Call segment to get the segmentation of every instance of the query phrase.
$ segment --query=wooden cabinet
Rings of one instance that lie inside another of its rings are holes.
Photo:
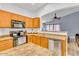
[[[32,39],[34,44],[36,44],[36,42],[37,38],[34,34]]]
[[[13,46],[13,40],[9,39],[5,40],[0,40],[0,51],[1,51],[12,48]]]
[[[23,23],[25,19],[24,16],[18,15],[18,21],[23,21]]]
[[[36,36],[36,44],[39,45],[41,44],[41,40],[40,36]]]
[[[26,26],[24,27],[29,28],[40,28],[40,18],[35,18],[25,17],[25,20]]]
[[[34,44],[40,45],[40,37],[38,36],[33,35],[33,39],[32,40]]]
[[[28,42],[31,42],[32,43],[33,36],[32,35],[28,35]]]
[[[33,28],[40,28],[40,18],[38,16],[37,18],[33,18]]]
[[[41,47],[48,48],[48,38],[42,37],[41,38]]]
[[[32,18],[26,17],[25,17],[24,21],[25,19],[25,27],[28,28],[33,28],[33,22]]]
[[[24,16],[22,16],[17,14],[13,14],[12,12],[11,16],[11,20],[22,21],[24,22]]]
[[[44,48],[48,48],[48,38],[43,37],[34,35],[30,35],[29,37],[28,35],[28,42],[30,42],[38,45]]]
[[[18,20],[18,15],[16,14],[11,13],[11,20]]]
[[[0,10],[0,28],[10,28],[11,26],[11,24],[10,13]]]
[[[66,40],[62,40],[61,43],[61,49],[62,47],[61,51],[61,55],[64,56],[66,55]]]
[[[33,18],[28,17],[19,15],[17,14],[12,13],[0,10],[0,28],[10,28],[11,26],[11,20],[14,20],[21,21],[25,22],[25,27],[28,28],[40,28],[40,18],[39,17]]]

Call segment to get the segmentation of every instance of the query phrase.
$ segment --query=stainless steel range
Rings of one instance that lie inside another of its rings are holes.
[[[13,39],[13,45],[14,47],[22,44],[27,43],[27,38],[24,31],[11,31],[10,34],[11,37],[12,35]]]

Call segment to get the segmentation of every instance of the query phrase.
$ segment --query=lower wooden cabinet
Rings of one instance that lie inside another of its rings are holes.
[[[28,35],[28,42],[29,42],[39,45],[44,48],[48,48],[48,38],[43,37],[34,35],[30,35],[29,37]]]
[[[32,35],[28,35],[28,42],[31,42],[32,43],[33,36]]]
[[[1,40],[0,43],[0,51],[2,51],[13,47],[13,40],[9,39],[5,40]]]
[[[32,40],[33,42],[32,43],[36,44],[37,42],[36,43],[37,39],[37,38],[34,34]]]
[[[36,36],[36,43],[37,45],[41,45],[41,37],[40,36]]]
[[[41,37],[41,47],[48,48],[48,38],[45,37]]]
[[[66,55],[66,40],[62,40],[61,43],[61,49],[62,47],[61,51],[61,55],[64,56]]]
[[[40,45],[40,37],[38,36],[33,36],[33,40],[32,38],[34,44]]]

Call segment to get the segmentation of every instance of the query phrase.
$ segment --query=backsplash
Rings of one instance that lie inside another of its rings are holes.
[[[9,31],[11,30],[8,29],[0,29],[0,36],[5,35],[9,35]]]
[[[9,35],[9,32],[12,31],[19,31],[17,30],[27,31],[28,33],[33,32],[38,32],[39,30],[39,28],[35,29],[37,28],[30,29],[32,28],[22,29],[16,29],[4,28],[0,28],[0,36],[5,35]]]
[[[28,33],[31,32],[37,32],[41,29],[37,28],[37,29],[34,28],[30,29],[28,28],[26,29]]]

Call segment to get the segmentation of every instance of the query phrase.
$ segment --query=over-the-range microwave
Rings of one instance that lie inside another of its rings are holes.
[[[25,28],[25,22],[14,20],[12,20],[11,23],[11,27],[14,28]]]

